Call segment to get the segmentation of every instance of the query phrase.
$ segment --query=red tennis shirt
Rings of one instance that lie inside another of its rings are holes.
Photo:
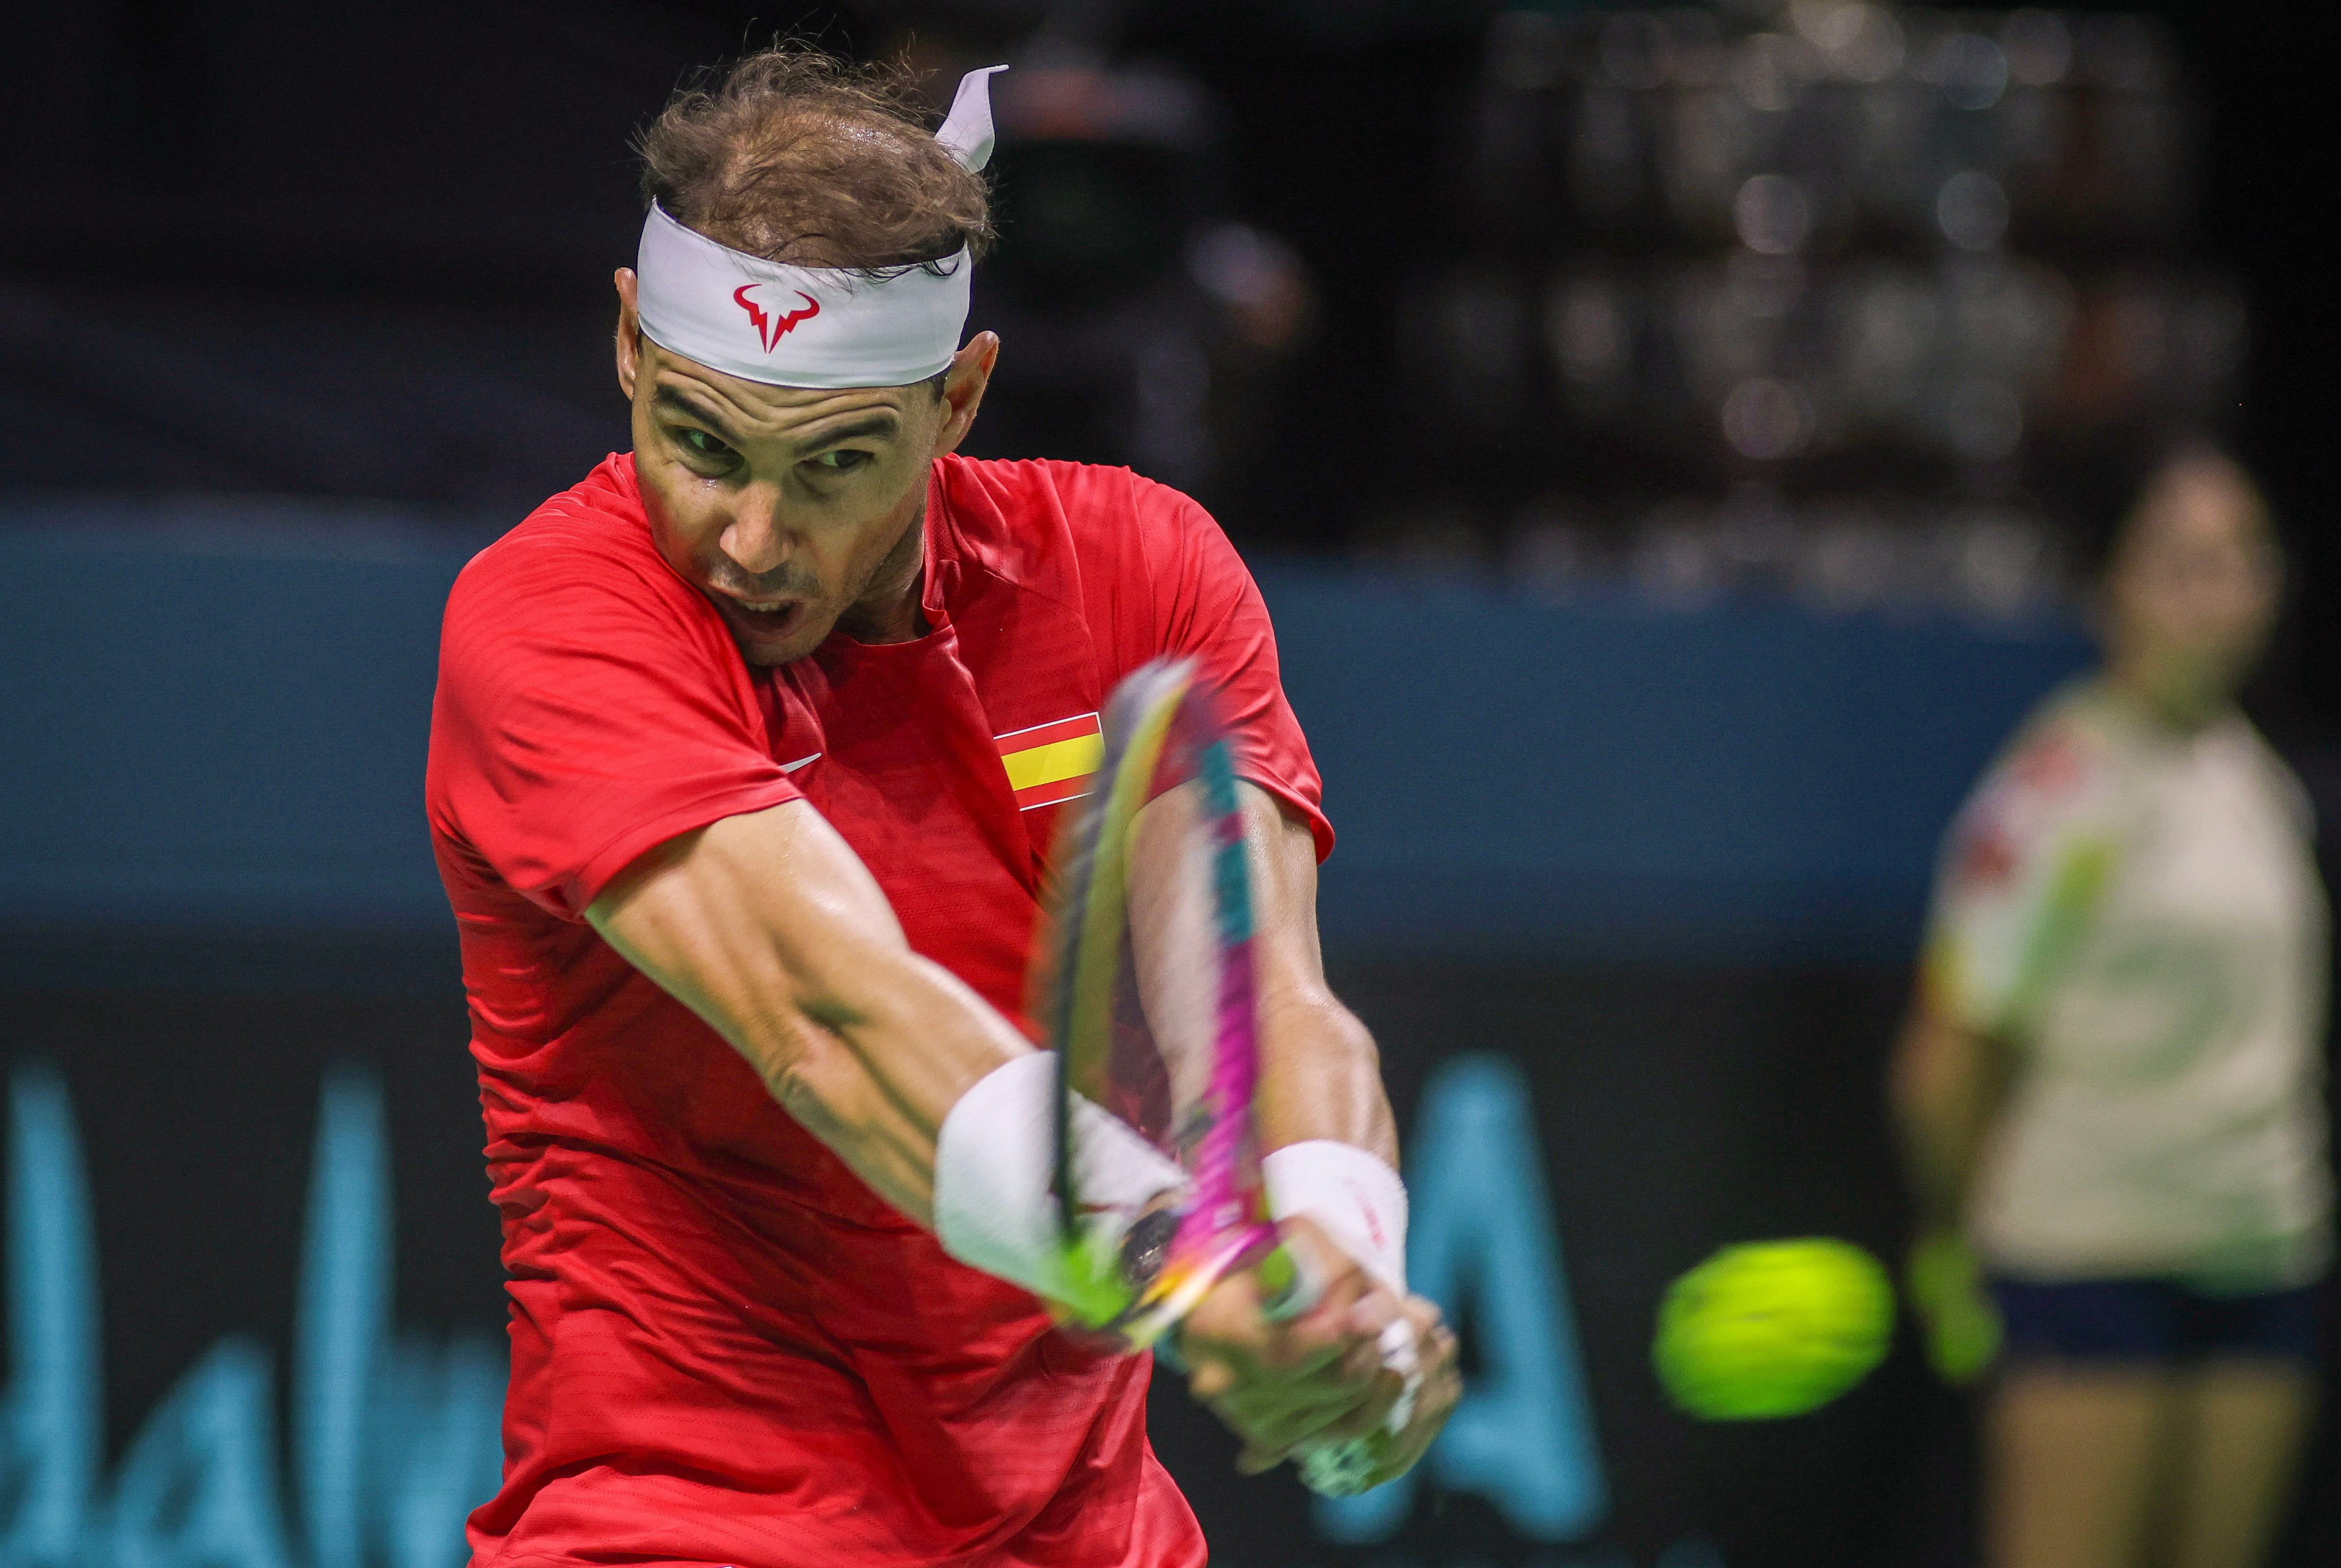
[[[1318,775],[1280,688],[1270,623],[1251,580],[1217,526],[1194,502],[1120,468],[943,458],[929,485],[922,601],[931,633],[909,643],[868,646],[839,634],[791,666],[749,668],[713,607],[664,564],[651,542],[631,456],[613,456],[469,564],[445,615],[426,788],[438,864],[459,924],[494,1199],[502,1216],[513,1353],[503,1491],[470,1521],[478,1567],[958,1563],[1061,1568],[1201,1564],[1206,1554],[1193,1517],[1146,1443],[1147,1360],[1101,1356],[1056,1333],[1033,1297],[953,1262],[791,1120],[720,1037],[603,944],[582,915],[616,873],[657,844],[720,818],[803,797],[839,830],[882,885],[911,944],[1016,1016],[1056,806],[1083,792],[1101,698],[1127,670],[1164,653],[1198,657],[1236,727],[1242,772],[1304,814],[1327,850]]]

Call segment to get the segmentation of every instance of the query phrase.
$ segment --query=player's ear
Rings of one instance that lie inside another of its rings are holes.
[[[640,368],[641,346],[637,305],[637,278],[633,269],[620,267],[613,275],[620,305],[616,325],[614,345],[617,374],[622,391],[630,404],[634,398]]]
[[[998,357],[1001,339],[988,330],[979,334],[956,353],[944,375],[942,396],[948,407],[935,442],[934,456],[941,456],[955,451],[971,426]]]

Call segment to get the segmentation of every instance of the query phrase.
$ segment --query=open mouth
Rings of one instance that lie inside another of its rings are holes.
[[[793,628],[803,610],[803,601],[792,599],[759,602],[746,600],[725,594],[724,603],[742,629],[761,637],[782,634]]]

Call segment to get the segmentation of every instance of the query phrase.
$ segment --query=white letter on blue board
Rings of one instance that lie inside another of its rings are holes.
[[[96,1494],[102,1441],[102,1399],[94,1236],[86,1180],[69,1095],[62,1075],[46,1064],[27,1064],[15,1070],[10,1090],[6,1253],[11,1383],[0,1399],[0,1498],[12,1503],[0,1515],[0,1561],[15,1568],[69,1568],[83,1562],[83,1528]]]

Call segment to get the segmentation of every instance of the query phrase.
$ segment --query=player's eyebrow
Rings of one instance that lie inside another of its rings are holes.
[[[880,410],[850,421],[807,442],[806,449],[809,454],[823,451],[852,439],[867,437],[886,437],[895,434],[901,424],[898,416],[890,410]]]
[[[682,414],[709,427],[710,433],[730,444],[738,445],[736,438],[724,422],[672,385],[661,385],[655,388],[652,400],[655,406]]]

